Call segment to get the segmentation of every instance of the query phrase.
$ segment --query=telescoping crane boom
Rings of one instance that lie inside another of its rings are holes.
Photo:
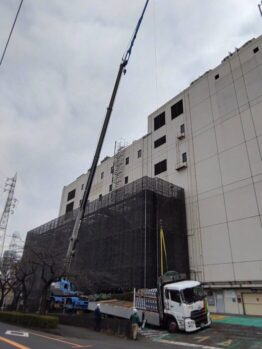
[[[104,121],[95,153],[89,175],[87,181],[82,201],[80,206],[69,242],[69,244],[66,256],[66,270],[67,274],[69,273],[72,257],[74,256],[79,232],[82,220],[84,216],[85,210],[88,200],[91,188],[97,165],[100,155],[103,143],[110,118],[113,109],[114,103],[121,79],[122,75],[126,73],[126,67],[129,61],[133,46],[138,32],[143,19],[143,17],[149,2],[148,0],[145,3],[142,13],[139,19],[132,37],[129,47],[123,56],[120,64],[119,69],[109,104]]]

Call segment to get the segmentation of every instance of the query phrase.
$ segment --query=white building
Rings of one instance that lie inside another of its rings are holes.
[[[112,157],[106,159],[98,166],[89,200],[97,199],[100,195],[104,195],[116,187],[135,180],[143,176],[158,176],[185,189],[186,199],[188,238],[191,276],[207,284],[210,291],[209,302],[219,312],[262,314],[262,133],[262,36],[251,40],[224,59],[221,64],[214,69],[208,71],[196,80],[185,90],[148,116],[148,134],[123,150],[120,157],[117,161]],[[64,187],[59,214],[63,215],[66,211],[77,208],[82,197],[87,175],[82,175],[69,185]],[[113,162],[119,173],[114,177],[112,173]],[[112,188],[112,176],[114,181]]]

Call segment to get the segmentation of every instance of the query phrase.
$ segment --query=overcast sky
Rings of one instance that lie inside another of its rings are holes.
[[[145,0],[24,0],[13,35],[0,71],[0,212],[2,212],[6,196],[3,190],[6,177],[12,177],[17,171],[18,177],[15,195],[19,202],[9,221],[8,236],[17,231],[24,239],[27,231],[57,217],[62,189],[90,167],[92,159],[121,58],[126,49],[144,4]],[[147,133],[147,116],[158,107],[173,97],[206,71],[218,65],[229,52],[242,45],[248,40],[261,34],[262,22],[258,9],[258,0],[151,0],[132,52],[127,73],[123,78],[118,95],[101,157],[113,154],[114,141],[124,137],[129,143]],[[0,0],[0,53],[2,53],[19,4],[21,0]]]

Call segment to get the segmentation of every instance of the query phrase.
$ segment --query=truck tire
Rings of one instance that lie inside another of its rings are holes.
[[[176,333],[178,331],[178,327],[177,322],[173,319],[169,319],[168,321],[167,328],[169,333]]]

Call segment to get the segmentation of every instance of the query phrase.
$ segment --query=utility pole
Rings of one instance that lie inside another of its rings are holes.
[[[14,209],[17,201],[18,200],[14,198],[14,192],[16,184],[17,176],[17,172],[14,177],[10,178],[7,178],[4,189],[4,192],[8,192],[8,194],[4,208],[3,212],[0,219],[0,256],[2,259],[3,255],[4,247],[5,243],[7,227],[10,214],[14,214]]]
[[[262,0],[259,5],[258,3],[258,6],[259,10],[261,17],[262,15]]]

